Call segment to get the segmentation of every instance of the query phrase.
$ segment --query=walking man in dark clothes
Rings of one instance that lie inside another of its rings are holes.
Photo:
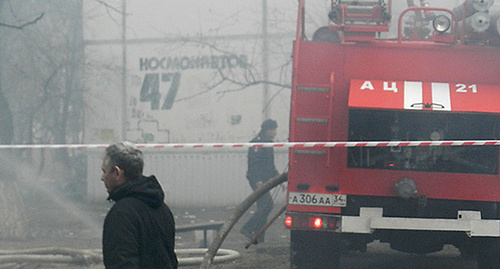
[[[270,179],[278,175],[278,171],[275,167],[274,158],[274,149],[271,147],[251,147],[248,152],[248,168],[246,176],[249,182],[251,187],[254,191],[259,187]],[[267,218],[273,207],[272,197],[268,191],[257,202],[257,210],[253,216],[249,220],[240,230],[247,238],[252,239],[255,234],[259,232],[262,227],[267,224]],[[261,129],[258,135],[249,142],[253,143],[261,143],[272,142],[277,133],[277,122],[271,119],[266,119],[261,125]],[[258,238],[258,242],[264,242],[264,233]]]
[[[178,261],[174,249],[175,224],[172,212],[164,202],[164,192],[154,175],[146,177],[142,174],[144,165],[143,154],[136,146],[128,142],[121,142],[107,147],[104,154],[102,168],[103,174],[101,179],[104,183],[109,195],[108,200],[116,201],[105,218],[103,232],[103,257],[105,268],[110,269],[116,268],[145,269],[149,268],[154,269],[162,268],[167,269],[174,269],[178,267]]]

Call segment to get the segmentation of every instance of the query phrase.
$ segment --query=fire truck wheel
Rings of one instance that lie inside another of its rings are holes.
[[[290,248],[291,268],[296,269],[304,269],[308,268],[323,269],[335,269],[339,268],[340,256],[340,247],[334,233],[319,232],[313,231],[291,231],[291,243]]]
[[[500,238],[482,238],[479,242],[479,246],[478,250],[479,250],[477,258],[478,264],[478,269],[483,269],[500,268]]]
[[[339,43],[341,40],[339,33],[335,31],[330,30],[328,26],[323,26],[325,27],[321,27],[314,32],[313,37],[313,41],[318,42],[328,42]]]

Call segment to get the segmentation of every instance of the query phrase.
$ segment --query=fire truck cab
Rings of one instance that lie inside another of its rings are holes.
[[[446,1],[442,0],[415,1],[367,0],[332,0],[325,9],[323,1],[299,0],[297,34],[294,44],[290,134],[290,142],[313,142],[313,147],[291,148],[288,178],[288,200],[285,224],[291,231],[291,268],[339,268],[341,255],[347,251],[366,251],[367,244],[376,240],[389,243],[394,250],[422,254],[440,251],[444,245],[452,245],[458,248],[463,256],[476,256],[479,268],[500,268],[500,177],[499,173],[500,103],[500,10],[493,0]],[[348,141],[347,146],[332,147],[320,146],[329,141]]]

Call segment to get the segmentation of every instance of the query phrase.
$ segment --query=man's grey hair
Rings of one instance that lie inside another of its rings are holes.
[[[103,160],[104,166],[110,170],[117,166],[124,171],[124,174],[127,179],[132,180],[140,178],[142,176],[144,164],[143,154],[133,143],[127,142],[120,142],[111,145],[106,148],[105,153]]]

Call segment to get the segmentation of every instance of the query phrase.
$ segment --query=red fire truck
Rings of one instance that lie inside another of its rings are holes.
[[[499,164],[500,110],[500,20],[493,0],[469,0],[462,2],[451,0],[406,1],[376,0],[332,0],[321,16],[326,24],[318,24],[317,10],[313,0],[299,0],[297,35],[293,51],[293,75],[290,129],[290,142],[317,142],[320,146],[291,149],[288,179],[288,200],[285,224],[291,231],[291,268],[339,268],[341,254],[347,251],[366,251],[367,244],[376,240],[387,243],[395,250],[422,254],[440,251],[444,245],[454,245],[464,255],[477,257],[479,268],[499,268],[500,242],[500,185]],[[320,142],[348,141],[360,146],[322,147]],[[458,146],[453,141],[469,141]]]

